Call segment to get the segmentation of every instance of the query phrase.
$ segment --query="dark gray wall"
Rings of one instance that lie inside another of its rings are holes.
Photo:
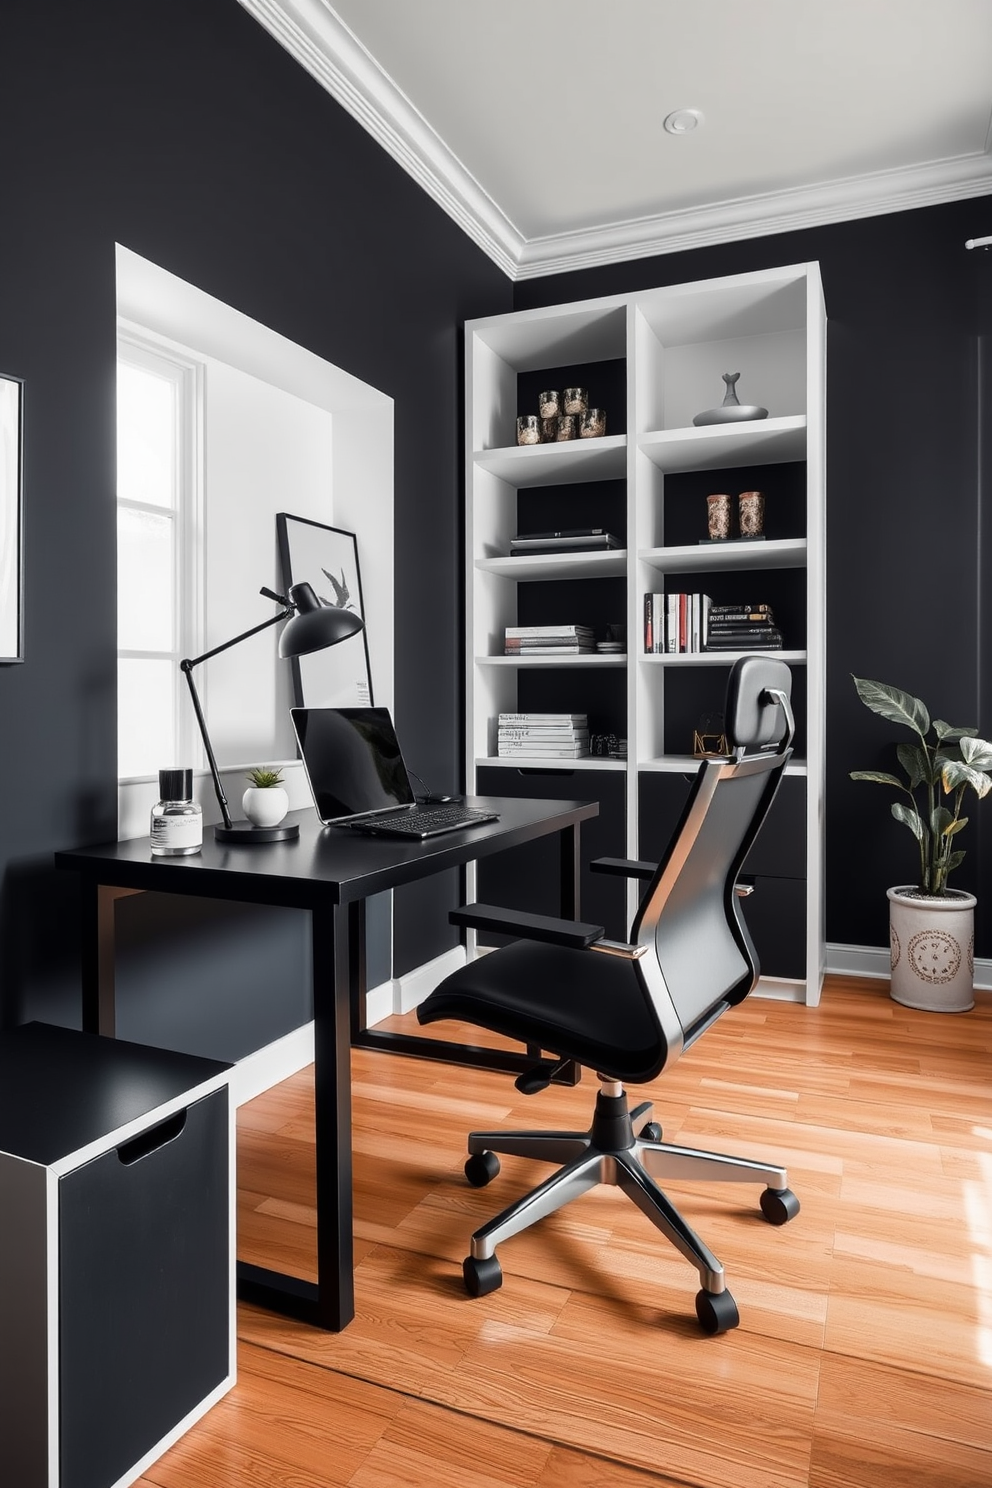
[[[26,378],[26,662],[0,669],[0,770],[11,789],[0,828],[0,1011],[6,1020],[79,1014],[75,886],[51,870],[52,850],[116,835],[114,458],[115,240],[394,396],[396,403],[396,712],[412,766],[433,784],[457,783],[461,756],[461,323],[470,316],[816,258],[824,269],[829,329],[828,938],[885,944],[885,885],[908,874],[912,842],[888,817],[883,794],[847,781],[847,770],[880,762],[887,731],[854,700],[849,673],[872,674],[920,693],[938,714],[992,731],[987,604],[989,469],[979,467],[979,431],[991,449],[992,255],[964,252],[964,238],[992,232],[992,203],[972,201],[510,285],[503,275],[235,1],[5,0],[0,28],[0,96],[9,135],[2,170],[4,228],[0,236],[0,369]],[[445,912],[458,886],[437,880],[397,896],[397,970],[407,970],[452,943]],[[980,887],[992,862],[992,805],[983,806],[960,883]],[[992,904],[983,896],[977,951],[992,955]]]
[[[0,775],[11,785],[0,831],[0,1007],[7,1022],[40,1015],[74,1021],[78,1014],[77,912],[73,883],[51,869],[53,850],[116,837],[115,364],[115,244],[116,240],[395,398],[396,714],[411,766],[439,788],[458,784],[461,759],[461,323],[466,317],[510,309],[510,282],[234,0],[171,0],[165,3],[5,0],[0,19],[0,95],[6,127],[0,242],[0,369],[25,377],[25,661],[0,669]],[[419,964],[454,942],[445,914],[458,884],[438,880],[396,897],[397,971]]]
[[[850,769],[892,768],[894,730],[866,710],[855,697],[851,673],[887,681],[921,697],[936,717],[992,735],[992,608],[984,596],[992,592],[992,366],[988,337],[992,327],[992,254],[963,248],[967,238],[992,234],[992,198],[984,198],[523,282],[514,289],[517,309],[812,260],[820,261],[828,316],[827,564],[828,583],[826,864],[828,941],[880,946],[888,944],[886,886],[916,878],[917,848],[908,830],[889,817],[890,792],[848,779]],[[952,883],[976,891],[989,884],[992,865],[992,797],[975,805],[962,842],[969,854]],[[992,957],[992,895],[980,892],[976,929],[976,954]]]

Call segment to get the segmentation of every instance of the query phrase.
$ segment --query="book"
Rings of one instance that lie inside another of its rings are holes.
[[[504,651],[504,655],[515,656],[538,655],[568,655],[595,654],[595,645],[563,643],[547,645],[529,645],[517,647],[508,644]]]
[[[711,613],[715,616],[733,616],[751,613],[772,614],[771,606],[765,603],[753,604],[742,602],[731,604],[715,604],[711,606]]]
[[[739,624],[729,624],[719,625],[710,623],[709,634],[711,638],[723,636],[781,636],[780,630],[773,625]]]
[[[509,556],[532,554],[552,554],[557,552],[617,550],[622,547],[621,541],[613,534],[600,529],[583,532],[539,534],[511,538],[509,544]]]
[[[571,637],[578,635],[594,635],[592,627],[579,624],[554,624],[550,625],[506,626],[504,632],[507,639],[513,638],[546,637],[552,636]]]
[[[499,722],[524,723],[536,722],[541,723],[571,723],[588,725],[588,715],[584,713],[502,712],[498,716]]]
[[[526,743],[512,744],[498,743],[498,754],[503,757],[518,755],[536,755],[573,758],[587,755],[589,751],[588,742],[580,742],[572,745],[566,744]]]
[[[589,737],[589,730],[562,730],[558,732],[551,730],[518,730],[498,729],[498,742],[523,744],[529,742],[535,743],[566,744],[586,741]]]
[[[783,650],[783,642],[780,636],[776,638],[770,637],[729,637],[711,638],[705,649],[709,651],[740,651],[747,652],[759,650]]]

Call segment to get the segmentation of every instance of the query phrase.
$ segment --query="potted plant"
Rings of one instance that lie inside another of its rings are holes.
[[[278,825],[286,815],[289,805],[288,794],[282,783],[281,770],[264,767],[259,767],[248,771],[246,777],[251,783],[243,795],[242,806],[247,820],[257,827],[272,827]]]
[[[949,877],[965,858],[957,839],[970,820],[962,813],[969,790],[980,800],[992,790],[992,745],[978,737],[974,728],[955,728],[931,716],[917,697],[881,682],[853,677],[859,698],[875,713],[910,730],[916,739],[896,745],[896,755],[906,780],[885,771],[853,771],[850,778],[887,784],[901,793],[891,808],[893,816],[910,830],[918,843],[919,865],[917,883],[890,888],[891,996],[909,1007],[940,1011],[965,1011],[973,1006],[975,897],[968,892],[947,887]]]

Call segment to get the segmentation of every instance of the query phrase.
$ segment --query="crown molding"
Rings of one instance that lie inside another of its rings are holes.
[[[451,217],[513,281],[900,211],[992,194],[992,128],[983,153],[732,200],[593,228],[526,240],[324,0],[238,0],[241,4]]]
[[[482,250],[512,279],[525,241],[485,191],[324,0],[238,0],[241,4],[451,217]]]

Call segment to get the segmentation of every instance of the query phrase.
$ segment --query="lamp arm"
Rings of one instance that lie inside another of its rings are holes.
[[[199,696],[192,677],[193,668],[255,634],[278,623],[294,613],[296,608],[283,597],[263,589],[262,593],[286,606],[281,612],[197,657],[184,659],[179,664],[187,682],[197,722],[203,743],[218,803],[221,809],[224,825],[229,830],[232,826],[232,820],[226,795],[222,785]]]
[[[180,667],[188,674],[192,668],[228,649],[259,632],[287,618],[295,613],[295,606],[290,605],[280,596],[270,596],[278,599],[287,606],[281,612],[197,657],[180,661]]]
[[[224,824],[228,829],[233,825],[227,799],[221,781],[198,694],[192,676],[192,668],[195,663],[190,661],[183,661],[179,665],[186,678],[196,718],[201,735],[218,803],[221,809]]]

